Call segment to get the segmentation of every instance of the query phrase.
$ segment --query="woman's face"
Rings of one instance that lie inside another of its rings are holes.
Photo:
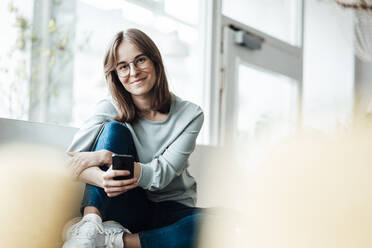
[[[150,92],[154,85],[156,81],[156,74],[154,66],[151,60],[132,43],[129,41],[123,41],[118,47],[116,52],[118,60],[117,61],[117,66],[116,68],[118,75],[120,81],[126,90],[133,96],[146,96]],[[127,70],[128,75],[122,72]]]

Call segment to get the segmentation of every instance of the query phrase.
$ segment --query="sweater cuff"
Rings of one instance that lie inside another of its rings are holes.
[[[148,164],[139,163],[141,167],[141,171],[140,176],[138,180],[138,185],[142,188],[146,189],[150,188],[150,186],[152,178],[153,171],[152,170]]]

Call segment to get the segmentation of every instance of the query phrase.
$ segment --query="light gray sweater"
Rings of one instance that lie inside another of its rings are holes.
[[[126,123],[132,135],[141,167],[141,174],[138,183],[140,187],[146,189],[149,200],[157,202],[162,201],[176,201],[184,204],[188,206],[196,206],[196,183],[193,177],[189,173],[187,169],[189,165],[188,159],[190,155],[194,150],[197,136],[202,126],[204,116],[200,107],[192,103],[185,101],[172,94],[172,101],[170,111],[166,120],[162,122],[155,122],[142,118],[137,120],[132,124]],[[114,120],[118,112],[115,102],[110,99],[101,100],[97,105],[95,115],[86,121],[81,128],[75,135],[72,143],[67,151],[91,151],[95,141],[102,129],[104,124]]]

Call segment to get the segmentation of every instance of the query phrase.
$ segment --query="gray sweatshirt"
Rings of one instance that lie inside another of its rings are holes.
[[[141,167],[141,174],[137,184],[146,190],[149,200],[157,202],[162,201],[176,201],[184,204],[188,206],[196,206],[196,183],[193,177],[189,173],[187,169],[189,165],[188,159],[190,155],[194,150],[197,136],[202,126],[204,116],[200,107],[192,103],[185,101],[172,94],[172,101],[170,111],[166,120],[162,122],[151,121],[143,118],[137,120],[132,124],[126,123],[132,135]],[[117,108],[114,101],[110,99],[106,99],[100,101],[97,105],[95,115],[86,121],[78,132],[76,133],[68,151],[88,151],[92,150],[95,141],[102,129],[104,124],[114,120],[118,112]]]

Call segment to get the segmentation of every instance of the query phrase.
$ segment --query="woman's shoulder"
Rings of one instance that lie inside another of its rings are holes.
[[[172,96],[173,98],[173,102],[175,110],[175,112],[186,112],[190,114],[199,115],[203,115],[203,111],[201,107],[198,105],[189,101],[185,100],[178,96],[173,94]]]
[[[174,122],[181,123],[185,123],[180,127],[188,127],[188,126],[200,131],[204,121],[204,114],[202,108],[198,105],[189,101],[183,99],[179,97],[174,95],[173,101],[174,107],[171,111],[172,111],[172,114]]]

